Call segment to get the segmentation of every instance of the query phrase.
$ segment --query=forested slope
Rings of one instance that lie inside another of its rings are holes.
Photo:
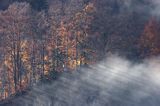
[[[133,60],[138,60],[155,56],[160,55],[160,47],[159,42],[160,36],[159,11],[158,13],[160,3],[156,0],[151,1],[149,0],[121,0],[50,0],[0,0],[0,7],[1,9],[0,14],[0,61],[0,99],[4,100],[11,96],[26,90],[26,89],[31,87],[41,79],[50,79],[58,72],[77,70],[82,66],[86,66],[90,64],[95,64],[96,62],[101,60],[108,55],[117,54]]]

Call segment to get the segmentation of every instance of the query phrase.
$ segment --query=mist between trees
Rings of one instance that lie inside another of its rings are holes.
[[[130,59],[135,60],[156,56],[160,54],[159,33],[160,29],[158,8],[159,8],[159,4],[158,0],[121,0],[50,0],[32,0],[23,0],[27,2],[15,2],[9,6],[7,10],[0,11],[0,57],[0,100],[4,100],[17,94],[21,93],[27,89],[30,88],[41,80],[51,80],[57,76],[60,73],[64,71],[69,71],[78,70],[82,66],[86,66],[89,64],[93,64],[104,58],[105,55],[117,53]]]
[[[93,18],[93,13],[96,11],[93,3],[84,4],[82,8],[68,16],[64,14],[63,6],[59,13],[59,17],[54,16],[53,11],[47,12],[45,10],[40,12],[32,10],[31,6],[27,3],[20,3],[16,2],[10,5],[8,9],[0,12],[0,36],[1,34],[0,41],[1,41],[0,48],[1,55],[0,60],[1,64],[0,65],[0,100],[3,100],[13,95],[20,93],[28,88],[32,87],[36,83],[40,80],[47,79],[52,79],[58,73],[65,71],[69,71],[76,70],[82,65],[86,65],[94,62],[93,55],[95,58],[95,51],[88,45],[88,41],[89,27]]]

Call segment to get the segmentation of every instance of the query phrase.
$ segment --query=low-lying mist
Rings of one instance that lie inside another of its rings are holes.
[[[133,63],[126,59],[115,56],[111,56],[103,61],[102,61],[96,65],[91,66],[84,68],[79,71],[69,72],[64,73],[59,79],[51,84],[45,84],[41,86],[35,87],[27,96],[20,97],[12,102],[9,106],[159,106],[160,102],[160,58],[145,59],[142,63]]]

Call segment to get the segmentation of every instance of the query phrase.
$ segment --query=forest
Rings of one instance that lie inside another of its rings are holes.
[[[160,30],[159,13],[156,13],[156,9],[159,8],[156,3],[149,0],[136,0],[132,1],[123,0],[123,2],[120,0],[1,0],[0,3],[0,65],[0,101],[4,101],[11,97],[15,96],[31,88],[40,81],[45,80],[51,80],[59,73],[67,71],[77,71],[82,67],[86,67],[90,65],[96,64],[96,62],[103,60],[103,58],[113,54],[117,54],[133,61],[140,61],[146,58],[157,56],[160,54]]]

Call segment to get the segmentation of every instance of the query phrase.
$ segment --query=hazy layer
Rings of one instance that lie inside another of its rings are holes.
[[[153,59],[149,59],[140,64],[134,64],[127,60],[114,56],[113,56],[103,61],[96,65],[92,66],[88,68],[85,68],[80,71],[69,73],[65,73],[56,81],[51,84],[46,84],[37,87],[32,90],[27,96],[21,97],[13,101],[9,106],[159,106],[160,102],[160,65],[160,58]]]

